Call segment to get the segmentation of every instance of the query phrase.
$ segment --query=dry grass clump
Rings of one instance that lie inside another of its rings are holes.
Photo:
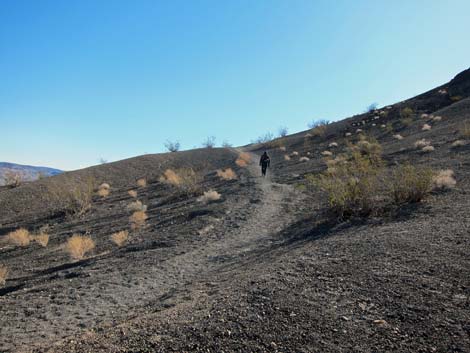
[[[119,247],[120,247],[127,241],[129,234],[130,233],[126,230],[124,230],[115,233],[110,236],[111,240]]]
[[[11,232],[7,235],[7,239],[8,243],[12,244],[12,245],[25,247],[29,245],[31,240],[29,231],[25,228],[21,228]]]
[[[394,138],[398,140],[402,140],[403,138],[403,136],[399,134],[397,134],[393,135]]]
[[[304,156],[300,158],[299,161],[302,162],[306,162],[310,160],[308,157]]]
[[[280,145],[279,150],[285,152],[286,151],[286,147],[285,146],[281,146]]]
[[[147,185],[147,180],[145,178],[141,178],[137,180],[137,186],[140,187],[146,187]]]
[[[148,217],[145,211],[135,211],[130,217],[131,228],[134,230],[138,229],[144,226]]]
[[[296,151],[293,151],[291,154],[291,156],[297,156],[300,154]]]
[[[291,157],[290,156],[286,154],[285,156],[284,154],[284,160],[286,161],[290,161],[291,159]]]
[[[231,168],[228,168],[224,170],[221,169],[217,170],[217,176],[224,180],[232,180],[237,179],[237,175],[236,174]]]
[[[439,190],[450,189],[456,186],[456,181],[453,170],[447,169],[448,170],[443,170],[439,171],[434,175],[433,182],[434,188]]]
[[[429,114],[423,113],[422,115],[421,113],[421,118],[423,119],[427,119],[431,116]]]
[[[213,190],[209,190],[209,191],[204,192],[204,194],[197,199],[200,202],[204,203],[208,203],[212,201],[216,201],[220,199],[221,197],[221,196],[218,192]]]
[[[440,122],[442,119],[442,117],[440,116],[434,116],[432,119],[432,121],[436,122]]]
[[[13,188],[17,187],[21,185],[23,181],[23,177],[21,173],[12,171],[8,170],[4,172],[4,177],[3,175],[4,183],[5,185]]]
[[[455,148],[456,147],[460,147],[465,145],[466,144],[465,141],[461,140],[457,140],[453,142],[451,146]]]
[[[89,252],[95,248],[95,243],[91,237],[76,234],[69,238],[66,244],[66,251],[68,252],[72,259],[79,260],[84,258],[85,254]]]
[[[45,247],[48,245],[49,239],[49,235],[46,233],[41,232],[40,234],[34,235],[31,236],[31,240],[35,241],[43,247]]]
[[[175,186],[179,187],[188,191],[196,191],[198,188],[198,184],[201,180],[201,177],[191,168],[182,168],[174,170],[168,168],[160,178],[160,182],[166,183]]]
[[[240,167],[246,167],[251,161],[251,156],[249,153],[243,152],[242,151],[236,161],[236,164]]]
[[[329,157],[333,155],[333,153],[329,151],[325,151],[321,152],[321,155],[325,157]]]
[[[431,125],[428,124],[424,124],[422,127],[422,131],[428,131],[432,129]]]
[[[338,143],[334,142],[331,142],[328,146],[328,147],[333,148],[334,148],[338,147]]]
[[[160,181],[166,183],[174,185],[179,185],[182,183],[182,179],[181,178],[176,172],[171,169],[167,169],[164,173],[160,178]]]
[[[430,168],[422,167],[416,167],[410,164],[404,164],[393,170],[390,182],[390,192],[395,204],[399,205],[407,203],[413,203],[421,201],[432,189],[433,185],[433,179],[434,173]]]
[[[345,135],[345,137],[348,137],[352,135],[352,133],[348,132],[346,132]]]
[[[409,107],[405,107],[400,111],[400,115],[402,119],[412,119],[414,115],[414,113],[413,109]]]
[[[414,119],[408,118],[402,118],[400,121],[402,124],[403,125],[407,127],[408,127],[412,124],[413,120]]]
[[[8,275],[8,268],[4,265],[0,265],[0,286],[2,286],[6,283],[6,279]]]
[[[433,146],[429,145],[430,146],[426,146],[421,149],[421,151],[427,153],[432,152],[436,149]]]
[[[465,121],[462,126],[460,130],[460,133],[463,138],[470,139],[470,121]]]
[[[136,198],[138,195],[137,191],[133,190],[129,190],[128,192],[129,196],[134,197],[132,198]]]
[[[142,204],[142,202],[138,200],[137,200],[133,202],[132,202],[126,207],[128,211],[144,211],[144,213],[147,209],[147,206]]]
[[[102,197],[107,197],[110,193],[110,185],[107,183],[102,183],[98,188],[97,194]]]
[[[424,139],[418,140],[414,143],[415,148],[420,149],[427,146],[430,146],[431,142],[430,141],[423,138]]]

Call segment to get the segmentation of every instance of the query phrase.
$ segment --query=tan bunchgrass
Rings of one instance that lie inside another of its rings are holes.
[[[333,153],[329,151],[325,151],[321,152],[321,155],[325,157],[329,157],[333,155]]]
[[[425,139],[420,139],[422,140],[417,140],[414,144],[415,148],[419,149],[430,145],[431,143],[430,141]]]
[[[174,185],[180,185],[182,183],[182,179],[176,172],[171,169],[167,169],[164,173],[163,176],[160,177],[160,181],[166,183]]]
[[[237,175],[236,174],[231,168],[228,168],[224,170],[221,169],[217,170],[217,176],[224,180],[232,180],[237,179]]]
[[[460,133],[462,137],[466,139],[470,139],[470,121],[466,120],[468,121],[465,121],[460,129]]]
[[[238,158],[235,162],[238,166],[243,168],[247,166],[248,164],[245,160]]]
[[[11,232],[7,235],[7,242],[13,245],[25,247],[29,245],[31,240],[30,235],[28,230],[24,228],[21,228]]]
[[[146,179],[145,178],[141,178],[137,180],[137,186],[140,187],[146,187],[147,183]]]
[[[251,156],[250,154],[246,152],[242,152],[238,157],[235,163],[240,167],[246,167],[247,165],[251,163]]]
[[[65,248],[68,253],[72,259],[76,260],[80,260],[84,258],[85,254],[89,252],[95,248],[95,243],[91,237],[75,234],[69,238],[66,244]]]
[[[119,247],[120,247],[127,241],[129,233],[127,230],[122,230],[111,235],[111,240]]]
[[[110,190],[107,188],[99,188],[97,192],[98,195],[102,197],[106,197],[110,194]]]
[[[144,211],[144,213],[147,209],[147,206],[142,204],[142,202],[138,200],[134,201],[127,205],[127,210],[130,211],[134,212],[135,211]]]
[[[110,189],[110,185],[107,183],[102,183],[99,187],[99,189]]]
[[[133,190],[129,190],[128,192],[129,196],[134,197],[132,198],[136,198],[138,195],[137,191]]]
[[[350,132],[346,132],[345,135],[347,137],[349,137],[353,134]]]
[[[196,200],[203,203],[209,203],[209,202],[218,200],[222,197],[221,196],[218,192],[213,190],[208,190],[210,191],[203,192],[205,193]]]
[[[148,217],[145,211],[135,211],[130,217],[131,228],[135,230],[140,228],[144,226],[146,221]]]
[[[428,131],[432,129],[431,125],[427,124],[425,124],[422,126],[422,130],[424,131]]]
[[[284,160],[289,161],[291,160],[291,157],[290,156],[286,154],[285,156],[284,154]]]
[[[286,147],[284,146],[280,146],[279,149],[280,150],[284,152],[286,151]]]
[[[310,160],[308,157],[304,156],[298,159],[300,160],[298,161],[302,162],[306,162]]]
[[[453,170],[448,169],[446,170],[442,170],[436,173],[436,174],[433,179],[434,188],[439,190],[448,189],[455,187],[456,183]]]
[[[291,156],[297,156],[300,154],[296,151],[293,151],[291,154]]]
[[[421,149],[422,152],[428,153],[433,151],[436,149],[433,146],[429,145],[430,146],[426,146]]]
[[[431,119],[435,122],[440,122],[442,119],[442,117],[440,116],[435,116]]]
[[[338,147],[338,143],[334,142],[331,142],[328,146],[331,148]]]
[[[397,134],[393,135],[394,138],[398,140],[402,140],[403,138],[403,136],[399,134]]]
[[[0,286],[2,286],[6,283],[6,279],[8,275],[8,268],[4,265],[0,265]]]
[[[49,235],[46,233],[42,233],[35,235],[31,236],[31,240],[35,241],[43,247],[45,247],[48,245],[49,239]]]
[[[453,142],[451,146],[454,147],[460,147],[465,145],[466,144],[465,141],[461,140],[457,140]]]
[[[422,115],[421,113],[421,118],[423,119],[427,119],[431,116],[429,114],[423,113]]]

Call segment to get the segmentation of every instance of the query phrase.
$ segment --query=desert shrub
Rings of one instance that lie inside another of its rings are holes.
[[[320,137],[325,135],[327,130],[327,125],[319,125],[312,129],[311,132],[312,136],[318,136]]]
[[[361,136],[359,141],[355,145],[349,144],[348,146],[348,150],[351,155],[356,152],[365,157],[369,159],[372,163],[377,165],[381,163],[382,159],[382,148],[380,144],[374,138],[363,136]]]
[[[456,186],[456,181],[453,170],[448,169],[446,170],[441,170],[434,174],[433,181],[434,190],[435,189],[442,190],[446,189],[450,189]]]
[[[319,188],[327,194],[329,210],[338,218],[343,219],[355,216],[367,216],[376,211],[378,204],[376,199],[381,182],[378,176],[381,170],[379,166],[374,165],[370,159],[354,150],[342,163],[336,163],[334,168],[329,168],[318,176],[310,175],[306,176],[308,183]]]
[[[421,118],[423,119],[427,119],[431,116],[430,115],[426,113],[422,113],[424,114],[421,114]]]
[[[147,182],[146,178],[142,178],[138,179],[136,183],[138,187],[145,187],[147,186]]]
[[[8,268],[4,265],[0,265],[0,286],[1,286],[5,285],[8,274]]]
[[[221,196],[218,192],[213,190],[209,190],[209,191],[204,192],[202,196],[200,196],[197,200],[200,202],[205,203],[209,203],[209,202],[218,200],[222,197]]]
[[[286,151],[286,147],[285,146],[281,146],[280,145],[279,150],[285,152]]]
[[[462,100],[463,97],[459,95],[455,95],[457,96],[451,96],[450,99],[454,102],[456,102]]]
[[[350,137],[352,134],[353,133],[347,132],[345,133],[345,137]]]
[[[199,188],[197,184],[201,181],[202,177],[191,168],[180,168],[175,170],[167,169],[164,173],[160,178],[160,181],[174,186],[177,186],[185,190],[190,192],[195,191]]]
[[[128,192],[129,196],[134,197],[132,198],[136,198],[138,195],[137,191],[133,190],[129,190]]]
[[[410,118],[402,118],[400,121],[402,124],[403,125],[406,127],[408,127],[412,124],[413,120]]]
[[[313,120],[307,124],[309,129],[313,129],[319,126],[325,126],[329,124],[330,122],[329,120],[325,119],[316,119],[318,120]]]
[[[434,151],[436,149],[433,146],[429,145],[430,146],[426,146],[421,149],[422,152],[427,153]]]
[[[198,230],[198,234],[202,236],[205,235],[207,235],[209,233],[215,228],[214,225],[208,225],[202,228],[203,229]]]
[[[428,124],[424,124],[422,127],[422,131],[426,131],[431,130],[432,127]]]
[[[399,134],[397,134],[393,135],[394,138],[398,140],[402,140],[403,138],[403,136]]]
[[[300,154],[296,151],[293,151],[291,154],[291,156],[297,156]]]
[[[112,241],[113,242],[119,247],[120,247],[127,241],[128,237],[129,234],[127,230],[123,230],[115,233],[110,236],[112,237],[110,237]]]
[[[214,148],[216,143],[215,144],[216,138],[213,136],[208,136],[204,142],[203,140],[202,146],[205,148]]]
[[[465,141],[461,140],[457,140],[453,142],[451,146],[455,148],[458,147],[464,146],[466,144]]]
[[[132,202],[126,207],[128,211],[132,211],[130,212],[137,211],[144,211],[144,213],[147,209],[147,206],[142,204],[142,202],[138,200]]]
[[[131,224],[131,228],[135,230],[138,229],[142,228],[145,224],[148,217],[145,211],[135,211],[130,217],[129,219]]]
[[[321,155],[325,157],[328,157],[333,155],[333,153],[329,151],[325,151],[321,152]]]
[[[280,127],[278,130],[278,136],[280,137],[284,137],[288,135],[288,128],[286,127]]]
[[[174,142],[170,141],[166,141],[164,145],[166,149],[170,152],[178,152],[180,149],[180,143],[177,141]]]
[[[359,128],[357,130],[356,128],[356,133],[360,134],[361,132],[362,134],[363,130]]]
[[[394,203],[398,205],[406,203],[413,203],[421,201],[432,189],[434,172],[430,168],[422,167],[417,167],[410,164],[405,164],[395,168],[392,172],[392,176],[390,180],[389,191]]]
[[[291,158],[290,156],[286,154],[285,156],[284,154],[284,160],[288,161],[292,159]]]
[[[29,245],[31,240],[29,231],[25,228],[21,228],[9,233],[6,238],[8,242],[9,243],[16,246],[20,246],[24,247]]]
[[[372,112],[376,110],[377,110],[378,105],[377,103],[373,103],[371,104],[366,108],[365,112],[368,113]]]
[[[300,158],[299,161],[302,162],[306,162],[310,160],[308,157],[304,156]]]
[[[71,237],[68,240],[65,247],[71,258],[75,260],[79,260],[84,258],[85,254],[89,252],[95,248],[95,243],[91,237],[76,234]]]
[[[48,245],[49,239],[49,235],[46,233],[41,232],[41,233],[34,235],[31,236],[31,240],[35,241],[43,247],[45,247]]]
[[[225,139],[222,144],[222,147],[226,148],[230,148],[234,146],[233,145],[227,141]]]
[[[51,190],[52,193],[59,203],[63,205],[66,213],[69,216],[80,216],[87,212],[91,208],[93,195],[95,188],[95,179],[89,176],[84,182],[80,181],[72,183],[55,184]]]
[[[228,169],[221,170],[223,169],[217,170],[217,176],[224,180],[232,180],[237,179],[237,175],[236,174],[231,168],[226,168]]]
[[[427,146],[430,146],[431,142],[430,141],[423,138],[424,139],[418,140],[414,143],[415,148],[419,149]]]
[[[249,164],[251,163],[251,156],[250,154],[246,152],[241,152],[236,161],[236,164],[240,167],[245,167]]]
[[[409,107],[404,107],[406,108],[401,109],[400,114],[401,118],[404,119],[412,119],[414,115],[414,113],[413,109]]]
[[[334,148],[338,147],[338,143],[334,142],[331,142],[328,146],[328,147],[333,148]]]
[[[469,139],[470,137],[470,121],[465,121],[460,129],[460,133],[463,138]]]
[[[110,193],[110,185],[107,183],[102,183],[98,188],[97,194],[102,197],[107,197]]]
[[[254,140],[252,140],[252,143],[258,144],[262,143],[266,143],[271,141],[274,139],[274,135],[270,132],[267,132],[267,133],[261,136]]]
[[[442,121],[442,117],[440,116],[435,116],[431,119],[433,120],[431,121],[438,122]]]
[[[391,133],[394,131],[393,124],[389,122],[389,123],[386,124],[385,127],[384,126],[386,132]]]
[[[8,170],[4,172],[4,177],[3,175],[4,183],[5,185],[13,188],[21,185],[23,181],[23,177],[21,173]]]

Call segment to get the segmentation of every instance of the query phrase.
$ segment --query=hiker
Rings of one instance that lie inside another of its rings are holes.
[[[260,159],[260,161],[259,165],[261,166],[262,176],[266,176],[266,171],[267,169],[270,165],[270,158],[267,154],[267,152],[264,152]]]

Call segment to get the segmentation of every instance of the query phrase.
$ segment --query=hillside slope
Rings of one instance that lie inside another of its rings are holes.
[[[323,135],[307,131],[264,144],[246,146],[241,149],[206,149],[159,155],[148,155],[57,176],[0,192],[0,263],[11,269],[5,285],[0,290],[0,351],[73,352],[281,352],[470,352],[470,259],[467,252],[470,247],[470,138],[464,131],[470,116],[470,69],[448,83],[412,99],[328,125]],[[396,213],[382,217],[341,221],[331,219],[325,211],[326,197],[317,190],[305,189],[305,175],[325,170],[324,150],[336,156],[363,133],[374,138],[382,145],[384,162],[388,168],[405,162],[455,171],[457,186],[446,192],[433,193],[422,203],[403,206]],[[72,217],[65,214],[56,190],[64,190],[63,185],[83,185],[91,178],[95,185],[105,182],[111,185],[108,197],[93,196],[92,208],[82,215]],[[137,191],[137,199],[148,205],[146,227],[130,231],[129,241],[122,247],[115,246],[109,238],[112,233],[129,228],[129,205],[135,198],[128,191]],[[50,241],[46,248],[34,243],[26,247],[15,247],[6,242],[7,233],[22,226],[35,232],[47,224]],[[84,260],[72,261],[64,250],[65,241],[74,233],[91,235],[97,246]],[[167,169],[178,170],[191,168],[199,177],[190,190],[166,183],[160,178]],[[260,153],[266,149],[273,160],[267,178],[260,178],[257,163]],[[200,196],[207,190],[216,190],[222,197],[212,202],[201,202]],[[236,173],[237,179],[225,180],[217,175],[217,170],[229,167]],[[429,140],[435,150],[425,153],[413,144],[420,139]],[[252,158],[246,167],[237,160],[242,152]],[[410,121],[403,118],[403,108],[414,110]],[[136,186],[138,178],[146,178],[146,185]]]

